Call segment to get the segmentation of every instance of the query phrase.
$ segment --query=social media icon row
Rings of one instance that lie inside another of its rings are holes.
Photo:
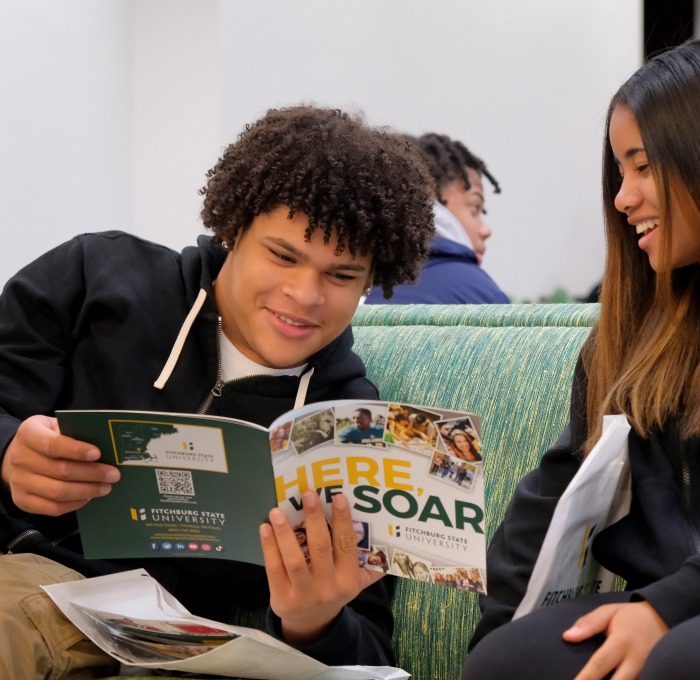
[[[224,548],[220,545],[213,545],[209,543],[189,542],[178,541],[174,542],[168,541],[152,541],[150,544],[150,550],[157,551],[194,552],[203,552],[205,553],[213,551],[218,552],[223,552]]]

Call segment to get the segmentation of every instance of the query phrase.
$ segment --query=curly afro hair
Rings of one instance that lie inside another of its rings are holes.
[[[322,229],[326,244],[334,231],[338,237],[338,254],[347,247],[351,254],[373,254],[372,279],[389,299],[396,284],[415,281],[428,252],[429,243],[434,234],[432,207],[433,181],[419,153],[402,137],[385,129],[371,128],[363,120],[334,109],[300,106],[268,111],[264,117],[247,127],[207,174],[207,184],[199,192],[205,197],[201,221],[212,231],[214,242],[232,244],[239,233],[248,228],[256,216],[283,206],[290,208],[290,217],[299,211],[308,217],[307,239],[317,229]]]
[[[423,155],[437,186],[438,195],[441,202],[445,202],[441,193],[443,187],[455,180],[461,180],[466,190],[471,188],[466,169],[471,168],[481,175],[487,177],[493,187],[495,193],[501,193],[501,188],[497,181],[491,174],[482,160],[470,152],[466,146],[458,140],[454,140],[447,136],[431,132],[418,137],[406,137],[409,141],[417,147]]]

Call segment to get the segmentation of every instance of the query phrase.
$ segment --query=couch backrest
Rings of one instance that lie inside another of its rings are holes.
[[[598,304],[561,304],[557,305],[521,305],[361,306],[354,317],[355,350],[366,363],[368,375],[377,385],[382,399],[473,412],[481,416],[483,440],[487,528],[489,539],[500,522],[518,480],[537,464],[542,453],[553,443],[568,419],[569,395],[574,366],[581,347],[598,315]],[[398,578],[394,601],[396,662],[417,680],[454,680],[458,678],[469,639],[479,615],[476,595]]]

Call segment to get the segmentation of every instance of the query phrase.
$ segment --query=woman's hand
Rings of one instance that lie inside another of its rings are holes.
[[[259,528],[270,590],[270,606],[281,620],[283,637],[288,643],[298,645],[310,643],[322,636],[347,603],[353,599],[365,588],[382,578],[383,573],[361,569],[358,564],[356,539],[347,498],[341,493],[333,497],[332,536],[317,492],[309,489],[302,494],[309,558],[308,562],[284,513],[278,507],[269,512],[270,524],[264,524]]]
[[[641,602],[603,605],[577,620],[563,635],[566,641],[574,643],[583,641],[597,634],[604,634],[607,639],[603,644],[592,656],[574,680],[600,680],[613,671],[612,680],[632,680],[638,677],[649,653],[655,645],[668,630],[667,626],[649,603]]]

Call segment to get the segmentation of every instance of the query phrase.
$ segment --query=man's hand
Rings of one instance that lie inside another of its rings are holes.
[[[601,680],[614,670],[613,680],[632,680],[638,677],[649,654],[654,646],[669,629],[649,603],[643,602],[603,605],[577,620],[571,628],[564,632],[563,637],[568,642],[580,642],[598,634],[605,634],[607,639],[603,644],[592,656],[574,680]]]
[[[61,435],[55,418],[37,415],[29,418],[22,423],[6,451],[0,472],[3,486],[11,492],[13,501],[17,507],[29,513],[53,516],[58,516],[80,508],[92,498],[107,495],[111,490],[111,484],[119,480],[120,474],[117,468],[96,461],[101,453],[92,445]]]
[[[270,523],[259,527],[271,596],[270,600],[271,608],[281,618],[283,638],[290,644],[307,644],[323,635],[344,606],[365,588],[382,578],[382,573],[362,569],[358,566],[356,537],[347,498],[341,493],[333,497],[333,526],[332,537],[319,497],[313,489],[302,493],[309,558],[308,562],[284,513],[277,507],[270,512]]]

